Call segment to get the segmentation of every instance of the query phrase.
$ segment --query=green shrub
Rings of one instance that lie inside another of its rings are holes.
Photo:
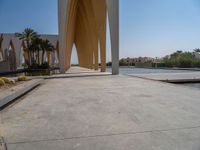
[[[40,67],[41,66],[35,63],[33,63],[30,67],[30,69],[39,69]]]
[[[193,54],[190,52],[186,52],[178,51],[170,55],[170,57],[164,57],[162,61],[162,63],[164,63],[166,67],[178,67],[183,68],[200,67],[200,59],[198,58],[194,58]]]
[[[49,66],[48,62],[44,62],[44,63],[40,65],[35,63],[33,63],[30,67],[30,69],[49,69],[50,68],[50,64]]]
[[[49,62],[44,62],[44,63],[40,65],[40,69],[49,69],[50,67],[48,63]]]

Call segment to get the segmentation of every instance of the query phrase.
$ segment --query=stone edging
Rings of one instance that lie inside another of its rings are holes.
[[[1,97],[0,98],[0,108],[4,107],[4,106],[13,101],[21,96],[22,96],[31,90],[39,85],[40,85],[43,80],[44,79],[34,79],[30,81],[27,82],[31,82],[26,84],[28,85],[22,86],[14,92],[12,93],[8,93],[4,95]]]

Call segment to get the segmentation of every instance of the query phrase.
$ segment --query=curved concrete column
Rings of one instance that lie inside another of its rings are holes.
[[[58,17],[59,33],[59,59],[60,71],[61,73],[65,73],[66,70],[65,69],[66,53],[66,30],[67,16],[67,12],[68,0],[58,0]]]
[[[115,74],[119,74],[119,0],[106,0],[108,12],[109,21],[110,29],[111,45],[112,61],[112,74],[117,75]]]

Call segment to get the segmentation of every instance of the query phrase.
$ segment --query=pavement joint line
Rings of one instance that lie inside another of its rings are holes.
[[[115,136],[126,135],[130,135],[143,134],[147,133],[162,132],[174,131],[181,130],[187,130],[200,128],[200,124],[199,126],[188,127],[176,128],[167,129],[153,130],[140,131],[136,132],[132,132],[116,133],[104,134],[100,135],[102,134],[97,135],[85,136],[69,137],[57,139],[35,140],[29,141],[13,142],[7,142],[4,144],[9,145],[26,144],[35,143],[47,142],[54,141],[62,141],[76,139],[86,139],[90,138],[107,137]]]

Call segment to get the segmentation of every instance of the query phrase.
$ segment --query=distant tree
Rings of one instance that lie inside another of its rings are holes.
[[[170,57],[167,56],[162,59],[161,63],[165,64],[164,65],[164,66],[169,67],[174,67],[187,68],[196,67],[200,67],[200,59],[194,57],[192,52],[188,52],[178,51],[170,55]]]
[[[180,50],[179,50],[175,52],[170,55],[172,57],[177,57],[181,54],[184,53]]]
[[[195,51],[193,52],[200,52],[200,49],[199,48],[197,48],[193,50]]]

